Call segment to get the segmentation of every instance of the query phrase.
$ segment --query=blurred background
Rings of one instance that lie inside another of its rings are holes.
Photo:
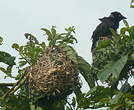
[[[12,43],[25,44],[26,40],[25,41],[24,33],[31,33],[34,35],[38,36],[37,38],[41,41],[45,39],[42,32],[41,33],[40,28],[51,28],[52,25],[58,27],[56,28],[60,31],[58,32],[63,32],[65,28],[71,26],[75,26],[76,30],[76,37],[78,40],[78,44],[74,44],[74,48],[77,50],[78,54],[85,58],[91,65],[92,61],[92,55],[90,50],[92,42],[91,40],[91,36],[93,31],[100,22],[98,19],[103,17],[105,16],[109,16],[110,13],[114,11],[118,11],[122,13],[122,15],[126,16],[127,20],[130,25],[133,24],[134,14],[132,14],[134,10],[130,8],[130,0],[77,0],[0,0],[0,36],[3,37],[4,41],[2,46],[0,46],[0,49],[5,51],[18,58],[18,54],[15,50],[11,48]],[[0,71],[0,79],[4,80],[0,80],[0,82],[14,82],[14,80],[10,79],[4,79],[4,75]],[[14,75],[18,72],[15,66],[13,71]],[[89,87],[85,86],[82,89],[86,91]],[[119,27],[123,27],[123,23],[121,22]],[[82,82],[85,83],[86,86],[86,82]]]

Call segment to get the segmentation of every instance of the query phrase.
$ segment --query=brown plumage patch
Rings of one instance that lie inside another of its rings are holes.
[[[104,36],[100,37],[99,41],[100,40],[111,40],[112,39],[112,35],[107,35],[109,36]]]

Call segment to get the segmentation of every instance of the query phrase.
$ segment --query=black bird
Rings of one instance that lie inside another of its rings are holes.
[[[114,31],[118,31],[117,30],[119,26],[119,22],[124,19],[126,19],[126,17],[125,17],[119,12],[112,12],[109,17],[104,17],[99,19],[101,22],[96,28],[93,33],[92,38],[91,36],[92,40],[93,44],[92,42],[91,52],[96,46],[96,44],[98,40],[104,37],[107,38],[111,39],[112,38],[112,34],[110,30],[111,27]]]

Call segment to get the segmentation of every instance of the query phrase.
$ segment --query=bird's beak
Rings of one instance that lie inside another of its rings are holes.
[[[124,16],[122,16],[122,19],[128,19]]]

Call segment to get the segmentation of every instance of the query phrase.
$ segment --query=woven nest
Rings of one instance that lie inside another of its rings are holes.
[[[48,47],[43,55],[36,63],[36,64],[31,67],[28,71],[26,85],[29,91],[30,96],[38,99],[45,98],[47,98],[44,100],[51,100],[51,98],[61,98],[65,97],[71,93],[77,86],[79,82],[78,77],[78,73],[77,66],[67,57],[66,52],[62,51],[62,49],[56,46],[51,46],[53,47]]]

